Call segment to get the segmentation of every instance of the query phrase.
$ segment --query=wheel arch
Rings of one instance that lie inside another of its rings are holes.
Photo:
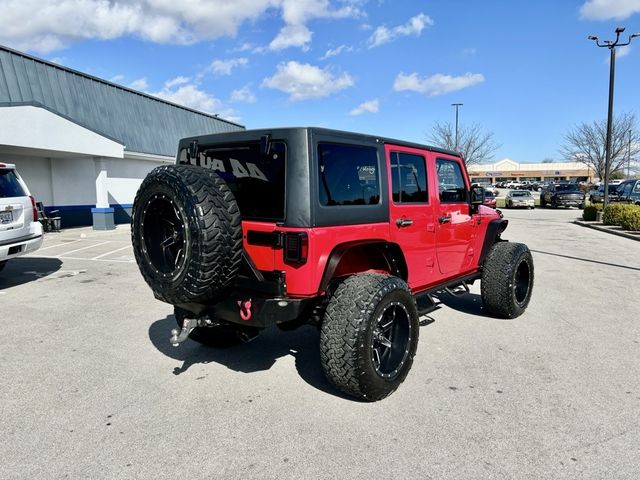
[[[493,245],[499,241],[503,241],[500,237],[501,233],[508,227],[508,220],[502,218],[493,220],[487,225],[485,236],[478,264],[480,266],[484,265],[484,263]]]
[[[390,274],[398,277],[407,282],[408,277],[408,269],[405,258],[399,245],[382,240],[361,241],[346,242],[334,247],[327,261],[321,280],[319,290],[325,292],[334,278],[351,274],[360,273],[370,270],[386,271]]]

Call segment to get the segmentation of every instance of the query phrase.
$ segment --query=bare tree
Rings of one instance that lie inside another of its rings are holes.
[[[606,138],[607,124],[606,119],[589,123],[580,123],[564,135],[564,143],[559,151],[567,161],[581,162],[594,171],[600,179],[604,179],[606,159]],[[609,168],[611,174],[622,172],[627,165],[629,158],[633,159],[640,151],[640,134],[637,127],[637,121],[635,115],[630,113],[625,113],[614,117],[612,129],[612,139],[611,158]]]
[[[468,125],[459,125],[458,130],[458,146],[457,151],[461,153],[467,167],[475,164],[479,164],[490,160],[500,145],[494,142],[494,132],[484,132],[479,124],[474,124]],[[454,151],[456,151],[456,143],[455,126],[448,122],[436,122],[428,139],[432,143],[436,146]]]

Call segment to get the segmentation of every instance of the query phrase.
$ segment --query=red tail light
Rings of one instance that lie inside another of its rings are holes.
[[[288,263],[293,263],[302,264],[306,263],[308,255],[308,237],[306,233],[302,232],[286,232],[284,240],[284,261]]]
[[[34,223],[36,221],[38,221],[38,216],[35,198],[33,196],[29,196],[30,199],[32,204],[33,219]]]

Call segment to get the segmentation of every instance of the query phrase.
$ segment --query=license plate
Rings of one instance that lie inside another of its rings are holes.
[[[0,224],[8,224],[13,222],[13,216],[12,211],[7,211],[5,212],[0,212]]]

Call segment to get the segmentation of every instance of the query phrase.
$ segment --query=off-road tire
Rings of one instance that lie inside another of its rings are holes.
[[[171,165],[158,167],[151,171],[143,181],[134,201],[132,217],[132,240],[135,258],[143,276],[157,299],[173,304],[196,302],[206,302],[218,296],[225,287],[229,286],[236,276],[240,265],[242,248],[241,214],[232,193],[223,180],[213,171],[190,165]]]
[[[228,348],[240,344],[241,340],[237,333],[237,329],[230,325],[221,325],[219,326],[200,327],[193,329],[189,335],[189,338],[200,344],[216,348]],[[182,328],[185,319],[189,314],[189,312],[179,307],[174,307],[174,316],[179,328]]]
[[[497,242],[492,247],[484,263],[481,282],[481,295],[484,307],[490,314],[502,318],[515,318],[521,315],[527,307],[531,297],[534,280],[534,267],[531,253],[525,244],[506,242]]]
[[[411,367],[418,343],[419,323],[415,300],[406,282],[396,277],[379,274],[357,274],[346,279],[338,286],[330,299],[322,321],[320,341],[321,364],[326,376],[335,387],[352,396],[368,401],[375,401],[386,397],[396,390],[406,377]],[[382,334],[385,340],[390,340],[391,347],[386,350],[378,333]],[[380,328],[391,320],[391,328]]]

